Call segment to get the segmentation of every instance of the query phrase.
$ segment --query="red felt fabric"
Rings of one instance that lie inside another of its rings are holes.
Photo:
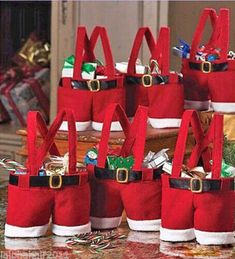
[[[183,80],[185,97],[186,100],[197,101],[207,101],[211,98],[212,101],[217,101],[222,100],[222,102],[232,102],[229,100],[235,101],[234,93],[230,96],[232,85],[233,75],[229,71],[221,72],[217,72],[203,73],[202,71],[190,69],[189,62],[192,62],[200,64],[204,62],[195,60],[195,56],[198,50],[207,19],[209,18],[211,22],[212,28],[212,33],[210,38],[208,42],[204,44],[205,48],[204,52],[208,53],[212,47],[212,49],[216,48],[220,48],[220,59],[210,63],[217,64],[227,62],[227,55],[229,48],[229,9],[221,8],[218,15],[217,15],[215,10],[210,8],[205,8],[202,13],[200,17],[199,22],[195,31],[190,51],[190,59],[183,58],[182,65]],[[229,66],[228,70],[234,69],[234,64],[230,65]],[[228,84],[228,92],[223,90],[226,84],[226,90]],[[234,63],[234,61],[229,61],[229,63]],[[218,95],[221,94],[221,97]]]
[[[71,108],[75,113],[76,121],[79,122],[91,121],[99,122],[103,122],[104,114],[107,105],[114,102],[118,102],[125,108],[125,93],[123,85],[123,76],[116,74],[110,45],[107,33],[104,27],[97,26],[94,29],[89,40],[88,38],[85,27],[78,27],[77,32],[77,39],[75,55],[74,74],[72,79],[75,80],[90,81],[82,79],[81,74],[81,69],[83,62],[94,62],[95,60],[94,49],[97,43],[98,38],[100,37],[104,54],[106,66],[104,70],[106,79],[99,79],[99,81],[117,80],[117,87],[114,89],[101,90],[97,92],[92,92],[88,90],[73,89],[71,85],[71,78],[62,78],[62,86],[58,86],[58,103],[57,110],[59,111],[65,108]],[[113,120],[115,122],[115,116]]]
[[[142,168],[142,164],[144,155],[144,150],[147,126],[147,107],[139,107],[132,123],[129,122],[125,113],[119,104],[111,104],[106,111],[104,123],[101,138],[99,145],[98,160],[98,167],[105,168],[106,157],[107,157],[108,144],[111,122],[114,115],[116,113],[118,119],[122,126],[126,138],[119,155],[126,156],[133,155],[135,160],[133,170],[141,170],[144,176],[142,180],[130,183],[123,184],[119,183],[114,180],[99,180],[94,177],[94,166],[89,166],[88,169],[91,188],[91,216],[94,217],[108,218],[121,216],[123,209],[124,208],[129,219],[136,220],[151,220],[160,218],[161,208],[161,181],[152,179],[153,174],[152,169],[148,169]]]
[[[184,113],[180,130],[174,154],[173,162],[172,175],[162,175],[162,227],[168,229],[179,229],[183,230],[193,228],[197,230],[211,232],[232,232],[234,229],[234,210],[235,206],[234,199],[234,191],[229,188],[230,184],[235,180],[232,178],[221,178],[221,170],[223,139],[223,115],[215,114],[208,130],[204,132],[200,123],[199,117],[195,111],[189,110]],[[190,169],[196,166],[201,156],[203,160],[205,169],[212,172],[212,180],[216,179],[221,181],[221,190],[198,193],[194,193],[189,190],[174,189],[170,187],[169,182],[171,178],[180,178],[182,164],[185,151],[187,137],[190,124],[194,134],[196,143],[187,164]],[[213,149],[208,147],[213,143]],[[211,159],[213,163],[211,167],[210,163]]]
[[[183,87],[181,84],[175,83],[164,85],[160,85],[155,87],[151,87],[148,89],[149,107],[149,117],[158,119],[163,118],[177,118],[181,119],[184,109],[184,92]]]
[[[144,35],[148,44],[151,56],[150,60],[157,60],[162,76],[169,76],[169,83],[162,85],[154,85],[150,87],[144,87],[143,85],[131,84],[125,81],[126,97],[126,111],[128,116],[132,117],[136,111],[138,105],[149,106],[149,117],[154,119],[167,118],[181,118],[183,112],[184,98],[183,86],[178,81],[178,75],[169,71],[169,60],[170,38],[170,29],[167,27],[161,27],[158,38],[155,42],[149,28],[140,28],[136,35],[129,61],[128,68],[126,76],[137,77],[141,79],[142,75],[136,73],[135,68],[135,64]],[[156,74],[152,75],[156,77]]]
[[[18,175],[19,185],[16,186],[9,184],[8,193],[7,224],[19,227],[29,227],[42,226],[48,223],[51,215],[53,223],[62,226],[78,226],[88,224],[90,211],[90,187],[88,183],[88,176],[86,168],[76,169],[76,152],[77,136],[75,126],[75,120],[73,111],[69,110],[64,110],[59,113],[48,130],[46,124],[38,112],[30,112],[28,115],[28,149],[29,155],[27,163],[27,175]],[[82,180],[79,185],[64,186],[55,190],[48,187],[29,187],[29,178],[38,175],[38,171],[42,164],[48,152],[52,155],[60,155],[54,141],[55,136],[64,118],[68,121],[69,160],[69,168],[68,175],[80,175]],[[36,143],[38,135],[37,132],[41,134],[43,141],[38,146]]]
[[[227,71],[218,73],[214,75],[215,76],[209,78],[208,83],[211,99],[212,102],[232,103],[235,103],[235,88],[234,84],[235,80],[235,69],[232,70],[234,71]]]

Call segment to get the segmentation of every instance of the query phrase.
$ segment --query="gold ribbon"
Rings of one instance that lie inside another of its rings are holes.
[[[45,66],[49,64],[50,60],[50,47],[49,43],[44,43],[40,41],[36,41],[36,42],[29,38],[26,42],[22,48],[19,52],[18,55],[32,65],[36,65]]]

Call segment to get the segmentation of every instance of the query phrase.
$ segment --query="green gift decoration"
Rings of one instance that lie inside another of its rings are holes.
[[[90,63],[83,63],[82,68],[82,72],[85,72],[89,74],[92,72],[94,72],[96,70],[95,66],[94,66]]]
[[[222,177],[234,177],[235,175],[235,168],[225,163],[223,159],[222,163],[221,174]]]
[[[66,68],[73,68],[74,67],[75,57],[76,56],[73,55],[69,56],[69,57],[65,59],[63,67],[63,69]]]
[[[95,77],[95,73],[97,66],[97,62],[95,61],[94,63],[86,62],[82,64],[82,78],[85,79],[94,79]],[[62,71],[62,77],[72,77],[73,75],[73,70],[75,61],[75,57],[73,54],[65,59]]]
[[[125,168],[129,170],[131,169],[134,163],[134,159],[133,156],[130,156],[125,158],[117,156],[108,156],[107,159],[107,165],[110,170],[115,170],[119,168]]]

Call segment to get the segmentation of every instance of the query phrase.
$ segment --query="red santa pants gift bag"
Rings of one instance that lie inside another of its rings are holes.
[[[229,40],[229,9],[220,9],[218,17],[214,9],[205,8],[202,13],[193,38],[189,58],[183,58],[182,65],[183,81],[185,93],[185,108],[201,110],[205,110],[209,108],[209,96],[211,97],[213,109],[217,110],[216,105],[220,107],[221,99],[224,99],[224,103],[232,101],[230,96],[225,97],[227,93],[227,89],[231,92],[229,84],[222,83],[219,88],[225,85],[225,87],[219,93],[222,97],[218,98],[218,93],[216,95],[217,85],[221,82],[219,82],[213,78],[221,78],[226,79],[228,67],[228,63],[227,56]],[[204,46],[199,47],[206,22],[209,17],[212,25],[212,34],[208,42]],[[210,82],[211,78],[214,83]],[[234,97],[235,93],[231,95]]]
[[[149,81],[150,75],[145,75],[146,72],[144,66],[139,66],[139,70],[136,63],[138,56],[144,37],[145,37],[150,53],[151,57],[156,44],[155,39],[152,34],[148,27],[143,27],[138,30],[133,45],[128,63],[127,72],[125,78],[126,102],[126,112],[128,117],[133,117],[137,109],[138,105],[147,106],[149,104],[148,100],[148,96],[147,87],[150,83]]]
[[[99,147],[98,155],[97,166],[91,165],[88,166],[89,177],[90,181],[92,194],[91,203],[91,223],[93,228],[100,229],[105,229],[118,227],[121,221],[123,209],[125,209],[129,226],[132,230],[145,231],[158,231],[160,226],[161,200],[161,182],[160,177],[162,169],[151,169],[142,167],[144,152],[147,122],[147,107],[139,107],[131,125],[124,111],[119,104],[111,104],[107,109]],[[125,141],[118,157],[128,157],[133,154],[134,162],[133,166],[129,169],[123,166],[122,168],[110,169],[108,166],[108,157],[107,157],[109,133],[112,119],[115,114],[115,112],[121,124],[125,135]]]
[[[17,171],[10,173],[8,192],[8,204],[5,231],[5,236],[12,237],[37,237],[45,235],[47,231],[50,218],[52,216],[52,232],[57,235],[68,236],[76,234],[89,232],[91,228],[89,219],[90,207],[90,190],[86,168],[77,168],[76,161],[76,145],[77,141],[74,116],[72,111],[66,110],[60,112],[51,126],[48,130],[44,121],[38,112],[29,112],[27,121],[28,127],[28,155],[27,170],[18,175]],[[68,121],[68,133],[69,151],[68,164],[61,174],[53,172],[52,170],[42,170],[43,162],[49,151],[51,155],[60,156],[57,148],[54,143],[54,138],[64,118]],[[37,143],[37,128],[43,139],[39,146]]]
[[[203,132],[198,115],[195,111],[189,110],[184,113],[174,155],[172,173],[172,175],[162,175],[162,226],[160,232],[160,238],[165,241],[187,241],[195,238],[200,244],[211,245],[230,244],[235,242],[234,235],[234,209],[235,205],[234,196],[234,178],[221,178],[222,151],[223,147],[223,116],[215,114],[207,132]],[[192,151],[187,165],[189,169],[193,168],[198,165],[199,158],[202,158],[204,170],[211,173],[211,177],[202,178],[196,177],[189,178],[181,176],[182,166],[188,132],[191,123],[195,138],[196,144]]]
[[[223,31],[223,35],[227,35],[221,38],[221,45],[228,47],[221,53],[225,62],[224,64],[227,64],[227,69],[222,70],[218,73],[213,73],[213,76],[210,76],[208,81],[209,91],[211,99],[211,103],[213,110],[217,112],[230,113],[235,113],[235,92],[234,88],[235,76],[235,55],[233,51],[229,51],[227,54],[229,43],[229,33],[230,29],[229,14],[229,10],[225,9],[220,15],[221,17],[221,22],[219,23],[220,29],[219,27],[218,31]]]
[[[94,130],[102,130],[104,115],[106,107],[111,103],[115,102],[120,103],[124,108],[125,104],[124,98],[125,98],[123,83],[123,76],[117,73],[114,66],[113,59],[107,33],[104,27],[96,27],[93,32],[89,41],[85,27],[78,27],[77,32],[77,38],[75,60],[72,78],[68,77],[62,78],[62,85],[58,87],[58,110],[66,108],[70,108],[75,111],[76,121],[76,126],[77,130],[87,130],[91,124]],[[99,36],[100,37],[104,53],[106,65],[97,66],[96,59],[93,52]],[[93,78],[85,79],[82,70],[87,69],[92,65],[96,67],[92,74]],[[112,126],[112,130],[120,130],[120,124],[114,119]],[[62,124],[61,130],[67,130],[67,121]]]
[[[153,53],[152,62],[157,62],[158,69],[157,74],[153,75],[149,75],[151,81],[154,82],[155,79],[158,79],[153,84],[146,88],[148,94],[149,110],[149,121],[152,127],[157,128],[179,127],[181,122],[181,118],[184,110],[184,91],[182,83],[181,85],[182,78],[177,73],[169,71],[169,59],[170,37],[170,29],[167,27],[161,27],[157,43]]]

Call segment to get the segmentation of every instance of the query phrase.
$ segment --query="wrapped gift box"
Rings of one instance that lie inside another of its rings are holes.
[[[11,82],[6,86],[2,89],[0,98],[11,119],[14,123],[22,126],[26,126],[26,119],[28,111],[32,110],[36,110],[41,112],[44,118],[48,121],[49,117],[49,101],[50,89],[49,84],[50,76],[50,72],[48,68],[44,68],[34,73],[34,76],[27,78],[23,79],[19,82]]]

